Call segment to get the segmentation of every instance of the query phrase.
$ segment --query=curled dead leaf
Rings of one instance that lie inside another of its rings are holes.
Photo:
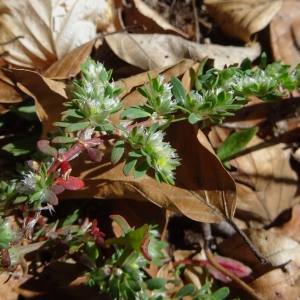
[[[61,113],[64,108],[62,103],[68,99],[66,92],[67,88],[68,87],[64,84],[44,77],[35,72],[26,70],[12,69],[13,73],[16,79],[18,87],[24,92],[29,95],[35,99],[36,107],[36,112],[40,120],[43,124],[43,136],[46,137],[48,132],[54,131],[54,127],[52,125],[56,120],[61,120]]]
[[[105,37],[108,44],[115,54],[123,60],[144,70],[148,70],[173,65],[184,58],[200,61],[207,56],[210,58],[215,60],[215,67],[222,69],[226,65],[228,65],[241,62],[244,58],[249,57],[252,61],[260,55],[260,47],[257,43],[250,47],[240,47],[198,44],[173,35],[155,34],[131,34],[119,33]]]
[[[204,2],[207,7],[210,14],[223,32],[230,37],[237,38],[245,42],[249,42],[253,41],[252,35],[266,27],[280,9],[283,1],[279,0],[272,1],[268,0],[259,0],[261,1],[253,0],[234,1],[214,0],[205,0]]]
[[[238,197],[237,206],[239,210],[247,212],[248,216],[252,216],[267,224],[271,222],[283,211],[293,206],[298,203],[299,199],[295,198],[296,193],[298,186],[297,174],[292,168],[290,164],[290,149],[285,149],[284,144],[279,144],[273,145],[263,141],[255,136],[246,147],[245,154],[230,161],[230,164],[234,166],[237,170],[233,176],[237,183],[237,193]]]
[[[282,300],[299,299],[300,295],[300,271],[299,264],[292,261],[283,267],[272,271],[260,277],[251,283],[250,286],[264,298],[262,299],[270,299],[274,300],[278,299]]]
[[[69,1],[38,1],[34,0],[16,1],[1,0],[1,20],[0,43],[5,43],[4,45],[0,45],[0,50],[5,60],[15,65],[23,67],[44,70],[73,50],[96,37],[97,24],[101,22],[102,28],[106,28],[112,20],[112,3],[106,0],[98,1],[91,1],[87,2],[83,0]],[[6,42],[14,40],[11,44]],[[15,37],[23,37],[16,40]]]
[[[291,64],[293,68],[299,63],[300,59],[300,53],[299,49],[300,43],[300,34],[299,36],[300,28],[299,14],[300,12],[300,5],[299,1],[295,0],[290,0],[288,1],[283,1],[282,7],[276,16],[275,16],[270,25],[270,32],[271,46],[273,54],[275,60],[282,60],[286,64]]]

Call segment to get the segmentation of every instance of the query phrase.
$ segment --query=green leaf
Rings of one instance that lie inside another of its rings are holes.
[[[119,160],[120,160],[124,153],[125,149],[125,142],[122,140],[120,140],[116,142],[112,150],[111,157],[111,161],[114,166]]]
[[[261,56],[261,61],[259,67],[260,69],[264,70],[266,68],[267,64],[267,56],[265,52],[263,52]]]
[[[80,122],[78,123],[72,124],[67,127],[66,127],[65,131],[68,133],[81,130],[85,128],[89,125],[90,125],[90,122]]]
[[[188,120],[190,124],[194,124],[200,120],[194,113],[191,113],[188,118]]]
[[[138,158],[143,156],[143,154],[141,154],[140,149],[135,149],[137,150],[130,151],[128,154],[128,156],[134,157]]]
[[[186,93],[184,88],[181,82],[178,78],[174,77],[172,77],[171,82],[172,88],[172,92],[174,96],[178,103],[179,104],[183,104],[185,102],[186,98]]]
[[[135,107],[128,107],[121,113],[120,118],[121,120],[126,119],[134,119],[146,117],[150,117],[151,115],[150,113],[142,109],[142,107],[139,108]]]
[[[38,120],[36,113],[35,105],[33,99],[30,101],[23,106],[17,107],[18,108],[14,108],[11,110],[25,120],[29,121],[33,121]]]
[[[128,176],[134,168],[137,162],[137,158],[133,157],[131,157],[129,156],[126,161],[125,166],[124,164],[123,171],[124,175]]]
[[[13,203],[15,204],[20,203],[21,203],[27,200],[28,197],[26,196],[20,196],[16,198]]]
[[[52,124],[53,126],[60,127],[67,127],[73,123],[71,123],[62,121],[60,122],[56,122]]]
[[[120,226],[122,230],[125,234],[133,230],[128,223],[125,218],[119,215],[110,215],[110,218],[114,221]],[[122,266],[125,267],[125,266],[126,265]]]
[[[154,278],[150,279],[145,282],[146,284],[148,289],[151,290],[157,290],[164,289],[167,281],[163,278]]]
[[[135,169],[134,174],[134,178],[140,178],[145,175],[149,168],[150,167],[147,161],[148,160],[145,160],[139,164]]]
[[[23,155],[28,154],[36,150],[36,143],[38,140],[40,136],[38,135],[34,135],[23,139],[19,139],[13,142],[6,144],[2,149],[14,155],[15,156],[19,156]]]
[[[222,300],[226,298],[229,294],[230,291],[228,287],[223,287],[221,288],[212,294],[213,297],[217,300]]]
[[[185,296],[194,295],[196,291],[196,288],[194,284],[188,284],[184,286],[176,293],[175,298],[176,299],[180,299]]]
[[[139,281],[129,280],[127,282],[131,290],[133,290],[135,292],[139,292],[141,290],[141,286]]]
[[[240,66],[240,67],[242,71],[251,70],[252,68],[252,63],[250,59],[249,58],[245,58],[242,62]]]
[[[222,162],[226,162],[226,161],[230,160],[230,158],[245,148],[245,147],[254,136],[257,132],[257,128],[253,127],[255,128],[251,128],[236,132],[228,136],[226,140],[225,140],[217,151],[217,155]]]
[[[64,111],[60,114],[71,116],[77,118],[82,118],[85,116],[83,115],[80,113],[79,113],[74,109],[70,109],[66,111]]]
[[[72,224],[78,219],[79,215],[79,209],[76,209],[72,214],[68,216],[64,219],[59,222],[59,228],[62,227],[64,227]]]
[[[53,138],[51,142],[54,143],[71,143],[76,141],[77,139],[77,138],[62,136],[58,136],[54,138]]]

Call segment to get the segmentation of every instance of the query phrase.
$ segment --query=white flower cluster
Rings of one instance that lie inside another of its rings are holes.
[[[110,73],[106,71],[106,70],[102,64],[98,62],[96,63],[90,59],[82,66],[82,71],[84,78],[80,81],[75,83],[76,88],[73,94],[75,99],[73,100],[78,106],[80,110],[89,120],[92,126],[104,125],[109,123],[108,117],[121,109],[120,99],[116,95],[115,91],[121,89],[112,82],[109,82],[110,78]]]
[[[166,182],[174,183],[175,176],[174,171],[178,165],[180,165],[179,159],[175,149],[171,148],[170,144],[166,142],[163,142],[164,135],[166,134],[161,131],[158,131],[153,133],[149,132],[142,126],[137,129],[138,130],[133,139],[133,142],[136,142],[136,145],[142,148],[147,154],[151,160],[151,165],[162,177]]]
[[[172,87],[170,83],[167,83],[163,84],[164,79],[164,75],[159,75],[153,80],[156,82],[150,82],[144,85],[146,90],[150,95],[149,99],[148,100],[155,111],[158,115],[164,115],[170,113],[177,109],[173,107],[177,105],[177,103],[173,98],[172,92],[171,91]]]

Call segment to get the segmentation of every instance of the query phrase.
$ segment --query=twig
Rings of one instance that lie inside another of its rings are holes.
[[[260,260],[262,264],[266,264],[267,263],[267,259],[263,257],[257,249],[246,235],[232,220],[228,219],[225,221],[228,222],[236,231],[243,239],[248,245],[252,251],[255,256]]]
[[[199,27],[198,16],[196,4],[196,0],[192,0],[194,14],[195,24],[195,35],[196,43],[200,43],[200,31]]]
[[[216,261],[211,251],[208,246],[209,245],[205,245],[205,251],[207,258],[207,259],[211,265],[235,282],[240,286],[252,296],[256,299],[259,300],[264,300],[261,296],[256,293],[251,287],[239,278],[222,266]]]

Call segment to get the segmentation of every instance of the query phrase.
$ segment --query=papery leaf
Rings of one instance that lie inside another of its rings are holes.
[[[66,180],[61,177],[56,178],[55,181],[56,184],[61,186],[68,190],[78,190],[84,187],[84,181],[79,178],[74,178],[76,177],[68,176],[70,177]]]
[[[49,155],[50,156],[57,157],[58,155],[58,154],[57,150],[53,147],[49,146],[49,143],[51,143],[47,140],[40,140],[37,142],[37,146],[39,150],[45,154]]]

